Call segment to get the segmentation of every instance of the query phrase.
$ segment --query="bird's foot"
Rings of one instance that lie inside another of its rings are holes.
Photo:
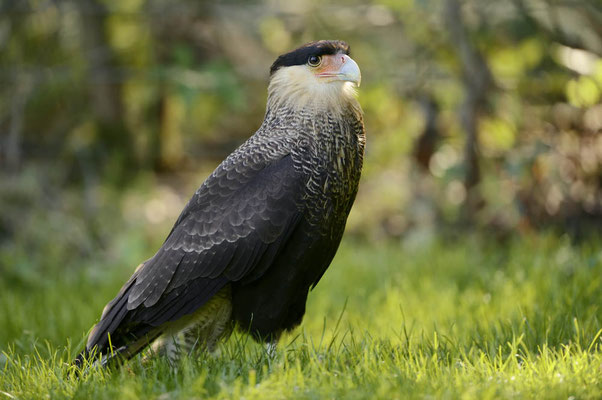
[[[271,341],[266,344],[266,353],[269,359],[270,360],[274,360],[277,354],[277,341]]]

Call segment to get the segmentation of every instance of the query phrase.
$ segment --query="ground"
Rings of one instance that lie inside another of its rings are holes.
[[[201,354],[196,358],[183,360],[175,371],[161,358],[143,366],[138,357],[116,372],[97,370],[79,379],[68,376],[69,364],[106,302],[113,296],[147,249],[125,241],[122,251],[110,256],[111,265],[100,256],[69,275],[50,271],[43,279],[15,278],[15,270],[0,280],[0,399],[60,398],[131,399],[212,398],[216,399],[439,398],[541,398],[578,399],[602,397],[602,252],[599,237],[576,244],[558,234],[536,234],[502,242],[469,235],[459,240],[437,240],[429,244],[409,245],[393,241],[382,244],[356,242],[346,238],[330,269],[310,296],[303,325],[282,339],[273,358],[245,335],[237,334],[220,347],[218,355]]]

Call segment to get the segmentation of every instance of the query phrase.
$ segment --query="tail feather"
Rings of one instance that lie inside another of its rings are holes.
[[[90,333],[85,347],[72,363],[80,369],[85,369],[94,365],[107,366],[118,360],[126,360],[132,358],[165,331],[175,327],[170,322],[180,320],[183,316],[191,314],[210,299],[225,286],[228,281],[223,276],[215,279],[203,278],[193,280],[184,287],[175,288],[164,296],[161,302],[147,308],[143,303],[136,308],[130,309],[129,297],[134,288],[140,269],[139,268],[122,288],[119,293],[105,308],[99,321],[93,328]]]
[[[119,355],[123,355],[128,354],[128,359],[137,353],[129,354],[128,349],[132,345],[124,340],[127,339],[121,335],[114,335],[119,340],[116,342],[111,342],[111,336],[120,328],[127,316],[128,312],[127,306],[129,293],[137,277],[137,271],[121,289],[117,296],[108,304],[103,311],[100,321],[96,324],[90,333],[85,347],[74,360],[72,364],[80,368],[85,365],[85,360],[90,360],[100,354],[103,354],[100,360],[102,365],[107,365],[108,361]]]
[[[98,351],[96,347],[91,350],[85,349],[79,353],[72,363],[77,369],[86,371],[90,368],[98,366],[103,367],[109,367],[113,366],[117,363],[131,358],[138,354],[147,344],[151,342],[159,336],[162,332],[158,331],[152,335],[147,335],[142,338],[127,344],[118,348],[113,347],[109,349],[105,353]]]

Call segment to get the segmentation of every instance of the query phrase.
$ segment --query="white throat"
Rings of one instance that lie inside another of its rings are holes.
[[[336,80],[326,80],[317,77],[304,65],[281,68],[272,75],[268,89],[268,109],[273,109],[277,107],[286,107],[294,109],[312,109],[336,113],[341,113],[350,107],[359,108],[355,83]]]

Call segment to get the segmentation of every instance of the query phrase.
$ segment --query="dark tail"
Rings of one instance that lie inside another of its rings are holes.
[[[127,304],[130,290],[135,282],[136,272],[121,289],[117,296],[104,308],[100,321],[94,327],[90,332],[86,346],[71,363],[79,369],[86,366],[99,363],[104,366],[108,365],[109,361],[119,356],[125,356],[126,359],[132,357],[144,347],[136,344],[141,341],[118,332],[127,318],[128,312]]]

